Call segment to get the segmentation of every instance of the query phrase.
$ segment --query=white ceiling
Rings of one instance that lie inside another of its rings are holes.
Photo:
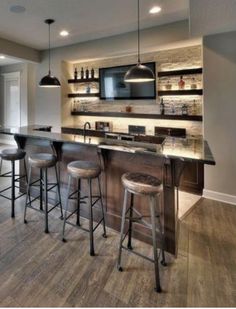
[[[52,26],[52,47],[57,47],[75,43],[123,33],[135,30],[137,27],[137,0],[0,0],[0,37],[10,40],[41,50],[47,48],[47,26],[42,22],[47,18],[53,18],[57,21]],[[140,0],[141,10],[141,28],[147,28],[157,25],[164,24],[180,20],[187,19],[189,14],[189,0]],[[23,5],[27,10],[23,13],[13,13],[8,9],[13,5]],[[149,15],[149,9],[154,5],[160,5],[162,9],[161,13],[154,15]],[[63,29],[70,31],[70,36],[66,38],[59,37],[59,32]]]
[[[236,29],[236,0],[190,0],[190,30],[192,36],[201,36],[224,32],[235,31]]]

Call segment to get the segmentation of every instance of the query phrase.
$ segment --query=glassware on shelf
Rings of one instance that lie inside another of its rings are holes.
[[[196,80],[195,78],[192,78],[191,83],[191,87],[190,85],[191,89],[197,89],[197,85]]]
[[[165,89],[167,90],[171,90],[172,89],[172,85],[168,79],[166,86],[165,84]]]
[[[89,94],[91,93],[91,88],[89,83],[86,87],[86,93]]]
[[[188,106],[185,104],[183,104],[182,107],[182,114],[183,116],[186,115],[184,116],[188,115]]]
[[[183,76],[180,76],[180,81],[179,79],[178,86],[180,90],[186,89],[185,88],[185,81],[183,80]]]
[[[196,100],[193,100],[192,111],[192,115],[197,115],[197,109]]]

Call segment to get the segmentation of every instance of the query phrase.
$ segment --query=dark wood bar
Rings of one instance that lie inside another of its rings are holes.
[[[163,180],[164,189],[163,204],[162,206],[166,251],[176,255],[177,253],[177,239],[178,223],[177,202],[175,198],[175,188],[179,187],[181,178],[185,165],[191,162],[195,162],[211,164],[215,163],[207,144],[203,141],[193,141],[176,137],[173,150],[172,146],[173,139],[166,138],[165,142],[161,145],[137,142],[113,141],[102,138],[76,136],[71,134],[52,133],[33,127],[23,127],[16,131],[6,130],[1,130],[1,133],[14,135],[19,148],[24,149],[28,156],[33,153],[47,152],[56,154],[59,162],[58,166],[60,173],[61,192],[63,201],[65,200],[65,196],[67,183],[67,164],[75,160],[89,160],[101,164],[103,170],[101,179],[102,183],[103,195],[107,212],[107,225],[115,230],[119,231],[121,218],[121,209],[123,198],[123,188],[121,182],[121,176],[126,172],[143,172],[157,177]],[[134,236],[146,242],[150,242],[150,236],[145,228],[135,223]],[[145,216],[149,214],[149,210],[144,196],[143,197],[135,197],[135,207]],[[88,207],[84,203],[81,207],[81,215],[88,218]],[[87,183],[82,182],[82,194],[87,195]],[[70,204],[70,210],[74,209],[75,205],[75,201]],[[95,220],[99,221],[99,213],[95,213]],[[94,183],[93,188],[96,194],[97,184]],[[54,171],[49,174],[49,178],[54,177]],[[179,152],[175,153],[178,149],[178,146],[184,157]],[[34,178],[38,178],[38,174],[34,174]],[[50,197],[54,199],[55,195]]]

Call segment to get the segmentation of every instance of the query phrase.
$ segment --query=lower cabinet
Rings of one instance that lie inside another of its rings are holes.
[[[203,189],[204,185],[204,166],[202,163],[196,162],[187,162],[180,180],[180,185],[179,189],[183,191],[189,192],[197,194],[202,194]]]

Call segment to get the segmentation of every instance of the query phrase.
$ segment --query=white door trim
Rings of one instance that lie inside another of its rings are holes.
[[[21,72],[20,71],[16,71],[16,72],[7,73],[3,73],[2,75],[4,78],[4,114],[3,125],[6,126],[6,117],[7,119],[6,110],[7,112],[6,106],[7,102],[6,104],[6,83],[7,81],[16,80],[18,81],[19,91],[19,108],[21,112]],[[21,124],[21,114],[20,112],[19,118],[20,116],[20,126]]]

